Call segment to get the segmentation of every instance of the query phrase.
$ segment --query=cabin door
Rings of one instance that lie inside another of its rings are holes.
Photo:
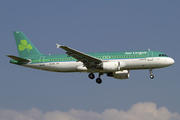
[[[153,61],[153,51],[148,51],[148,61]]]
[[[40,66],[44,66],[44,64],[45,56],[41,56],[39,59],[39,64]]]

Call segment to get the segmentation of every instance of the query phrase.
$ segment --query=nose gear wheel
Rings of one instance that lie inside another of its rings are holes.
[[[153,79],[154,77],[154,75],[150,75],[150,78]]]

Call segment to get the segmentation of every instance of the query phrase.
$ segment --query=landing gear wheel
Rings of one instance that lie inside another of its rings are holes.
[[[102,82],[101,78],[97,78],[96,81],[98,84],[101,84]]]
[[[90,79],[94,79],[95,77],[96,76],[92,73],[91,73],[88,75]]]
[[[154,75],[150,75],[150,78],[153,79],[154,77]]]

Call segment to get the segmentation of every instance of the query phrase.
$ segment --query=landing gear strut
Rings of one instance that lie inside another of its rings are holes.
[[[102,81],[100,77],[102,74],[103,76],[103,73],[99,73],[99,76],[96,80],[97,83],[100,84],[102,83]]]
[[[148,70],[150,71],[150,78],[153,79],[154,77],[154,75],[152,75],[153,71],[152,73],[152,69]]]

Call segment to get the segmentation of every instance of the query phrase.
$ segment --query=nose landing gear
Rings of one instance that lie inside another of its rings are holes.
[[[154,75],[150,75],[150,78],[153,79],[154,77]]]
[[[153,79],[154,77],[155,76],[151,74],[153,73],[152,69],[153,68],[149,69],[150,73],[150,78]]]

